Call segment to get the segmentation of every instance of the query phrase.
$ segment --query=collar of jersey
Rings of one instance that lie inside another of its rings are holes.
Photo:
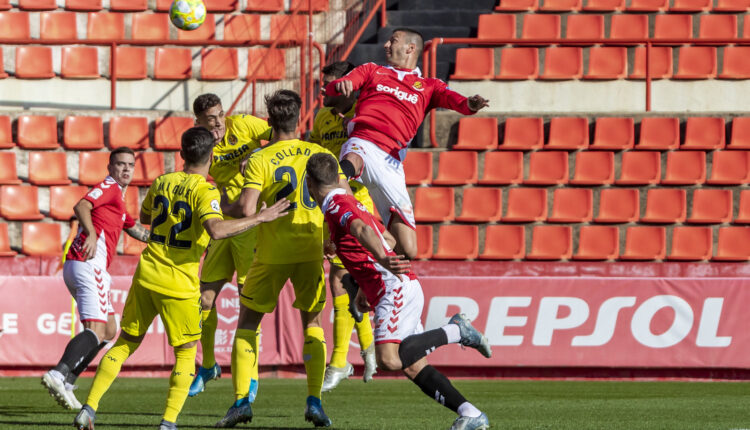
[[[400,68],[388,65],[389,66],[385,66],[385,67],[394,71],[400,74],[414,74],[419,77],[421,77],[422,76],[420,68],[418,67],[411,69]]]
[[[123,190],[123,187],[113,178],[109,175],[105,178],[104,182],[117,184],[121,191]]]
[[[336,188],[334,189],[328,193],[324,199],[322,207],[323,212],[327,212],[329,206],[333,197],[337,195],[346,194],[346,191],[342,188]]]

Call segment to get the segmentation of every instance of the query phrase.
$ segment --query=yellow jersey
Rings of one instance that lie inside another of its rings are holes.
[[[334,114],[332,107],[324,107],[319,110],[314,120],[314,125],[309,137],[310,141],[321,145],[334,154],[337,159],[339,158],[342,146],[348,139],[348,135],[343,124],[343,119],[338,114]],[[349,119],[354,118],[356,102],[349,111],[344,116]]]
[[[328,150],[317,144],[294,139],[274,143],[252,154],[245,170],[243,187],[259,190],[258,208],[264,201],[269,207],[282,198],[286,198],[291,202],[288,214],[269,223],[263,223],[258,226],[258,238],[255,257],[258,262],[268,264],[285,264],[320,260],[323,256],[323,215],[307,189],[305,178],[307,159],[314,154],[323,152],[332,155]],[[339,174],[343,176],[343,172],[339,169]]]
[[[217,189],[201,175],[182,172],[174,172],[157,177],[152,184],[142,204],[141,209],[143,213],[151,216],[151,231],[147,246],[141,255],[139,263],[134,276],[144,287],[164,295],[177,298],[190,298],[200,294],[198,273],[200,259],[210,239],[203,226],[203,222],[212,218],[223,218],[220,206],[220,195]]]

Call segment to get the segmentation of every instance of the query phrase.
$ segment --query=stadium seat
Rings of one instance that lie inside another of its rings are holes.
[[[141,205],[139,199],[139,187],[130,185],[126,188],[125,195],[125,204],[127,213],[135,220],[139,219],[140,209]]]
[[[566,39],[601,39],[605,37],[604,24],[604,15],[586,14],[571,14],[567,16],[566,31]],[[591,45],[591,43],[587,43],[586,45]]]
[[[4,115],[0,115],[0,149],[6,149],[11,148],[15,145],[13,140],[11,122],[10,116]],[[2,55],[1,51],[0,55]]]
[[[132,29],[131,31],[133,40],[165,40],[169,39],[169,15],[166,13],[154,13],[150,14],[142,13],[134,13],[132,21]]]
[[[544,135],[543,122],[542,118],[536,117],[512,117],[506,119],[504,129],[503,143],[498,148],[502,150],[515,150],[528,151],[542,148],[544,141]]]
[[[750,224],[750,190],[741,190],[739,194],[739,207],[737,217],[733,221],[733,223],[738,224]]]
[[[493,78],[494,74],[494,48],[460,48],[456,50],[455,72],[450,77],[451,80],[483,80]]]
[[[672,77],[673,73],[673,67],[672,48],[668,47],[659,47],[653,46],[650,53],[651,75],[651,79],[668,79]],[[633,71],[627,78],[640,80],[646,79],[646,47],[637,47],[635,50]]]
[[[20,184],[21,182],[17,175],[16,158],[16,153],[8,151],[4,151],[0,153],[0,185],[9,185]]]
[[[614,153],[607,151],[581,151],[576,153],[574,175],[569,184],[578,185],[608,185],[614,183],[614,174],[615,170],[614,161]]]
[[[18,146],[24,149],[55,149],[59,147],[57,129],[57,118],[53,116],[20,115],[17,120],[17,142]]]
[[[522,39],[529,40],[558,39],[561,37],[561,20],[560,15],[554,14],[547,15],[545,14],[524,14],[523,18]]]
[[[102,10],[102,0],[65,0],[65,10],[78,11],[94,12]]]
[[[665,150],[678,149],[680,142],[680,135],[679,122],[678,118],[662,117],[646,117],[642,119],[640,126],[640,137],[635,149],[660,150]]]
[[[260,15],[254,14],[234,14],[232,15],[225,15],[224,22],[224,40],[229,41],[244,41],[253,42],[261,39],[260,32]]]
[[[640,221],[644,223],[660,223],[669,224],[679,222],[684,222],[686,218],[686,190],[682,189],[668,188],[652,188],[647,190],[647,200],[645,213]]]
[[[503,222],[531,222],[544,221],[547,217],[547,191],[543,188],[509,188],[507,198],[507,208],[505,216],[502,219]]]
[[[57,5],[56,0],[18,0],[17,3],[19,9],[24,10],[40,11],[47,10],[53,10],[57,9]]]
[[[454,189],[450,187],[421,187],[416,189],[415,193],[414,214],[416,222],[445,222],[452,221],[455,217]]]
[[[284,0],[247,0],[246,11],[257,12],[280,12],[284,10]]]
[[[238,0],[204,0],[206,8],[209,12],[232,12],[236,11],[239,5],[240,1]]]
[[[496,149],[498,144],[498,127],[497,118],[493,117],[466,117],[459,119],[457,143],[450,149],[455,150],[476,150],[480,151]]]
[[[28,180],[31,184],[44,186],[53,185],[66,185],[72,183],[68,178],[67,171],[66,152],[38,152],[32,151],[28,153],[29,155],[28,167],[29,173]]]
[[[98,49],[92,46],[62,46],[61,77],[71,79],[96,79],[101,76],[99,72]]]
[[[679,48],[678,69],[671,79],[684,79],[688,80],[701,79],[711,79],[717,77],[717,48],[709,46],[684,46]]]
[[[502,215],[502,190],[499,188],[493,188],[473,187],[464,189],[462,197],[462,207],[461,214],[455,218],[457,222],[483,223],[499,221]]]
[[[532,232],[532,244],[531,249],[526,258],[530,260],[551,260],[570,259],[572,255],[572,228],[569,226],[546,226],[534,226]]]
[[[200,25],[197,29],[188,31],[178,29],[177,32],[178,40],[191,41],[203,41],[214,40],[216,37],[216,27],[214,14],[206,14],[206,16],[204,23]]]
[[[596,12],[594,11],[608,12],[623,11],[625,8],[625,0],[588,0],[583,8],[583,11],[588,12]]]
[[[174,116],[170,117],[158,117],[154,123],[155,130],[154,135],[154,148],[157,150],[180,150],[181,146],[181,136],[186,130],[194,126],[195,122],[194,118],[190,117],[179,117]]]
[[[18,254],[10,249],[10,242],[8,232],[8,223],[0,223],[0,257],[12,257]]]
[[[15,77],[23,79],[46,79],[56,77],[53,69],[52,48],[48,46],[16,46],[15,71]]]
[[[626,78],[627,73],[627,47],[603,47],[599,46],[589,48],[588,73],[583,76],[584,79],[593,80],[614,80]]]
[[[710,227],[681,227],[680,226],[672,228],[672,241],[671,250],[666,260],[681,261],[694,261],[709,260],[712,256],[712,246],[713,244],[712,231]]]
[[[713,2],[712,0],[674,0],[673,4],[668,11],[673,12],[689,12],[693,13],[698,12],[706,12],[711,10]]]
[[[623,223],[636,222],[639,218],[640,214],[639,193],[638,189],[628,189],[606,188],[601,190],[599,197],[599,216],[593,220],[597,223]]]
[[[416,225],[417,245],[417,255],[414,257],[417,259],[430,259],[433,254],[433,229],[431,225]]]
[[[528,178],[524,180],[524,184],[551,185],[564,184],[568,182],[568,153],[563,151],[543,151],[539,152],[532,152],[529,161],[529,174]]]
[[[664,259],[666,252],[666,231],[665,227],[632,226],[627,228],[626,232],[625,247],[625,251],[619,258],[623,260],[660,260]]]
[[[294,15],[276,14],[271,16],[271,21],[270,40],[297,41],[306,40],[308,33],[307,26],[308,20],[307,16],[301,15]]]
[[[131,184],[138,186],[150,186],[155,178],[164,173],[164,164],[163,153],[157,152],[142,152],[136,155],[135,163],[135,167]]]
[[[138,80],[147,78],[147,71],[146,48],[138,47],[118,47],[116,49],[116,56],[117,56],[115,68],[117,79]],[[110,72],[111,74],[111,65]]]
[[[622,153],[620,178],[614,182],[618,185],[642,185],[657,184],[661,179],[661,159],[659,152],[645,151],[630,151]]]
[[[746,0],[718,0],[716,4],[713,9],[714,12],[747,12],[750,8],[750,1]]]
[[[22,230],[22,253],[28,256],[62,256],[62,248],[61,225],[56,223],[35,222],[33,223],[23,223]]]
[[[686,121],[685,140],[680,149],[712,150],[723,149],[725,145],[725,123],[724,118],[718,117],[688,117]]]
[[[534,11],[538,9],[538,0],[501,0],[499,5],[495,7],[495,11],[502,12],[515,12]]]
[[[87,35],[87,39],[92,40],[115,40],[124,39],[125,31],[125,27],[124,18],[125,14],[121,13],[97,12],[88,13]]]
[[[156,0],[156,6],[155,10],[159,12],[168,12],[170,9],[172,2],[171,0]]]
[[[5,72],[3,56],[2,48],[0,45],[0,79],[4,79],[10,76]]]
[[[644,14],[615,14],[611,16],[610,34],[609,38],[614,40],[623,39],[644,39],[649,37],[648,15]]]
[[[77,39],[76,22],[76,14],[72,12],[40,12],[40,38],[44,40],[73,39]]]
[[[549,123],[549,137],[544,149],[557,150],[576,150],[589,148],[589,132],[588,119],[579,117],[552,117]]]
[[[285,79],[285,60],[284,51],[279,49],[259,48],[248,48],[248,63],[247,80],[270,81]]]
[[[523,259],[525,255],[525,231],[524,226],[518,225],[487,225],[485,232],[484,251],[479,255],[478,259],[483,260],[508,260]]]
[[[558,188],[554,190],[552,212],[547,221],[554,223],[579,223],[591,221],[593,214],[593,191],[589,188]]]
[[[0,186],[0,216],[8,220],[26,220],[30,221],[43,219],[45,217],[39,212],[38,195],[37,186],[13,185]]]
[[[301,12],[307,12],[311,9],[308,6],[308,0],[291,0],[290,7],[290,11],[294,11],[298,10]],[[312,0],[311,4],[311,8],[313,12],[323,12],[329,10],[329,0]]]
[[[591,144],[590,149],[614,150],[620,150],[629,149],[634,147],[634,121],[632,117],[601,117],[596,119],[593,143]]]
[[[710,177],[707,181],[708,184],[717,185],[738,185],[745,184],[750,182],[750,151],[716,151],[711,155],[713,156]]]
[[[131,237],[127,233],[123,232],[123,255],[134,255],[139,256],[143,251],[146,248],[147,244]]]
[[[582,6],[582,0],[543,0],[543,5],[539,9],[544,12],[570,12],[577,11],[581,10]]]
[[[732,190],[698,188],[693,191],[691,216],[685,221],[694,224],[709,224],[726,223],[732,221],[733,209],[733,203]],[[741,198],[740,211],[742,207],[742,200]]]
[[[669,5],[669,0],[631,0],[630,6],[626,7],[626,11],[631,12],[662,12],[667,10]]]
[[[722,73],[718,74],[718,78],[723,79],[736,79],[741,80],[750,79],[750,46],[725,46],[723,49]]]
[[[736,117],[732,119],[731,132],[731,139],[729,143],[726,147],[726,149],[750,149],[750,117]],[[0,142],[3,142],[2,131],[0,131]],[[750,51],[746,54],[750,55]]]
[[[695,185],[704,183],[706,178],[706,153],[703,151],[675,151],[667,153],[665,178],[660,183],[670,185]]]
[[[103,127],[102,118],[98,116],[69,116],[64,119],[63,146],[67,149],[78,150],[95,149],[99,149],[103,148]]]
[[[478,227],[474,225],[443,225],[439,227],[437,252],[431,258],[441,260],[459,260],[476,259],[478,256]]]
[[[228,48],[213,48],[207,49],[205,48],[201,50],[201,80],[232,80],[237,79],[239,75],[238,52],[236,49]]]
[[[49,199],[50,207],[49,216],[55,220],[66,221],[75,215],[73,208],[78,202],[88,191],[88,187],[84,186],[51,186],[49,189],[50,198]]]
[[[10,2],[10,0],[0,0],[0,11],[3,11],[10,10],[12,6]]]
[[[493,78],[497,80],[527,80],[536,79],[539,74],[539,57],[538,48],[518,47],[513,47],[509,48],[503,48],[501,52],[499,73]]]
[[[717,261],[745,261],[750,260],[750,227],[721,227],[718,233],[718,242],[716,255],[711,259]]]
[[[737,29],[737,16],[729,14],[707,14],[700,16],[699,27],[699,39],[731,39],[736,38],[738,34]]]
[[[580,79],[583,75],[583,52],[581,47],[562,47],[556,46],[554,47],[549,47],[545,49],[545,62],[544,71],[538,78],[542,80],[565,80]]]
[[[572,258],[574,260],[613,260],[618,258],[619,254],[619,231],[617,227],[607,226],[591,226],[587,225],[581,227],[579,232],[578,251]]]
[[[433,184],[442,185],[464,185],[477,183],[478,169],[478,160],[476,152],[462,151],[444,151],[439,154],[438,170],[436,178],[433,180]]]
[[[105,152],[79,152],[79,174],[78,183],[82,185],[91,186],[97,185],[105,179],[108,174],[107,166],[109,163],[109,153]]]
[[[517,184],[523,181],[524,168],[523,167],[523,152],[489,152],[484,155],[484,168],[482,176],[478,183],[482,185],[504,185]]]
[[[171,80],[185,80],[190,78],[192,74],[192,61],[191,50],[188,48],[169,48],[157,47],[155,51],[154,79]]]
[[[110,0],[110,10],[114,11],[125,12],[135,12],[146,11],[148,8],[148,0]]]
[[[516,38],[516,17],[512,14],[484,14],[479,16],[477,31],[477,38],[488,40],[511,39]]]
[[[173,171],[182,171],[184,168],[184,161],[181,156],[179,151],[175,152],[174,153],[174,167]],[[383,221],[379,218],[379,214],[376,210],[374,214],[378,220],[382,222]],[[209,174],[209,179],[208,177],[209,182],[211,181],[210,176]]]
[[[30,38],[30,29],[29,12],[0,12],[0,38],[4,39],[21,40]]]
[[[432,152],[424,151],[416,151],[412,150],[407,152],[407,156],[403,162],[406,184],[409,185],[428,185],[432,182],[433,170]]]

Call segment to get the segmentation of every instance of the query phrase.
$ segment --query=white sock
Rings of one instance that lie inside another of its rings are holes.
[[[442,328],[445,332],[447,336],[448,343],[458,343],[461,337],[460,334],[460,327],[456,324],[445,324]]]
[[[468,402],[464,402],[459,406],[457,411],[460,416],[471,417],[478,417],[481,415],[481,411],[476,408],[475,406]]]

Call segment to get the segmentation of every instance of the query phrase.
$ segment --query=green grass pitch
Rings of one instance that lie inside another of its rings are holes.
[[[667,382],[530,381],[455,380],[455,384],[469,400],[488,414],[493,429],[750,429],[750,388],[747,383]],[[448,429],[456,416],[428,398],[416,386],[405,380],[377,379],[366,385],[359,380],[344,381],[336,390],[323,396],[324,407],[336,429]],[[116,381],[101,403],[96,424],[97,429],[127,429],[156,428],[161,418],[168,384],[167,379],[157,378],[144,379],[122,378]],[[39,378],[0,378],[0,429],[70,429],[74,413],[62,410],[40,385]],[[306,385],[303,379],[263,379],[260,386],[259,397],[254,406],[255,416],[252,423],[237,428],[272,429],[307,429],[313,426],[303,420]],[[233,401],[231,379],[223,378],[209,384],[206,392],[187,400],[178,422],[179,429],[211,428]],[[81,378],[77,396],[83,401],[91,383],[91,378]]]

